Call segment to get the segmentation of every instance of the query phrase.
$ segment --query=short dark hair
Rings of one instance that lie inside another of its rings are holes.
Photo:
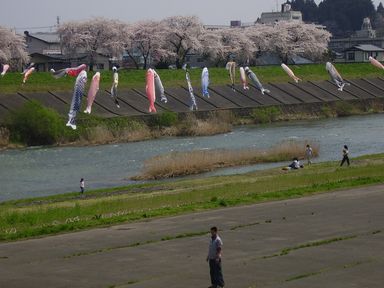
[[[343,146],[345,147],[343,148],[348,149],[348,146],[346,145]]]
[[[212,231],[217,232],[218,230],[219,229],[215,226],[211,227],[210,231]]]

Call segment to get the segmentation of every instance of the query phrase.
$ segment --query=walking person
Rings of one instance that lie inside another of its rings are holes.
[[[347,163],[347,165],[350,166],[349,153],[348,146],[346,145],[345,144],[342,152],[343,154],[343,158],[341,163],[340,166],[341,167],[343,166],[346,161]]]
[[[312,147],[308,144],[307,143],[305,154],[306,154],[306,158],[308,162],[308,165],[312,164],[313,151]]]
[[[211,236],[209,247],[208,254],[206,261],[209,262],[210,272],[211,283],[212,285],[208,288],[215,288],[224,287],[225,284],[222,273],[222,264],[221,255],[223,242],[219,236],[217,227],[210,228]]]
[[[81,178],[80,182],[80,186],[81,194],[83,194],[85,189],[85,182],[83,178]]]

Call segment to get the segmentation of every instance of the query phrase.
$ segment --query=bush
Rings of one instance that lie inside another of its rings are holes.
[[[154,115],[151,122],[151,126],[164,127],[170,127],[176,125],[178,121],[178,114],[174,112],[168,111],[167,111],[157,115]]]
[[[33,100],[33,101],[28,102],[19,110],[11,114],[8,120],[8,127],[10,131],[10,139],[13,141],[20,142],[31,146],[36,145],[51,145],[57,143],[64,134],[65,126],[65,122],[56,111],[45,107],[37,101]]]
[[[321,111],[322,115],[328,118],[333,117],[333,113],[332,110],[329,105],[326,104],[321,107]]]
[[[280,108],[273,106],[272,107],[260,108],[258,108],[254,109],[251,115],[255,122],[260,124],[269,123],[276,121],[281,112]]]
[[[356,109],[355,108],[351,103],[345,102],[337,102],[335,106],[336,113],[338,117],[343,117],[350,116],[354,114]]]
[[[10,132],[7,128],[4,127],[0,127],[0,147],[3,146],[5,146],[9,144]]]

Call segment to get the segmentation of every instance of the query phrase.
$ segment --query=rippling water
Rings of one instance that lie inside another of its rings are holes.
[[[79,190],[79,182],[82,177],[86,179],[86,189],[102,188],[130,184],[129,177],[138,174],[145,159],[173,151],[187,151],[195,149],[212,149],[221,148],[234,149],[252,147],[266,148],[288,139],[305,139],[317,141],[320,145],[321,155],[316,161],[336,160],[340,158],[342,146],[347,143],[352,157],[367,154],[379,153],[383,152],[384,136],[384,115],[372,115],[316,121],[304,121],[274,124],[263,126],[252,126],[237,128],[232,132],[227,134],[206,137],[186,138],[171,138],[124,144],[87,147],[44,148],[35,148],[20,150],[12,150],[0,152],[0,201],[39,196],[52,195]],[[254,166],[222,169],[206,175],[224,175],[247,172],[276,166],[282,164],[264,164]]]

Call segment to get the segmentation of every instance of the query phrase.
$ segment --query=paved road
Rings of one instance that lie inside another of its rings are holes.
[[[192,236],[188,234],[206,232],[212,225],[219,225],[224,243],[223,269],[227,287],[293,287],[297,288],[352,287],[383,287],[384,277],[384,185],[320,195],[313,197],[212,211],[119,226],[20,242],[0,244],[0,287],[135,287],[166,288],[173,287],[208,287],[209,282],[208,269],[205,259],[209,239],[208,234]],[[183,233],[185,237],[173,239]]]

